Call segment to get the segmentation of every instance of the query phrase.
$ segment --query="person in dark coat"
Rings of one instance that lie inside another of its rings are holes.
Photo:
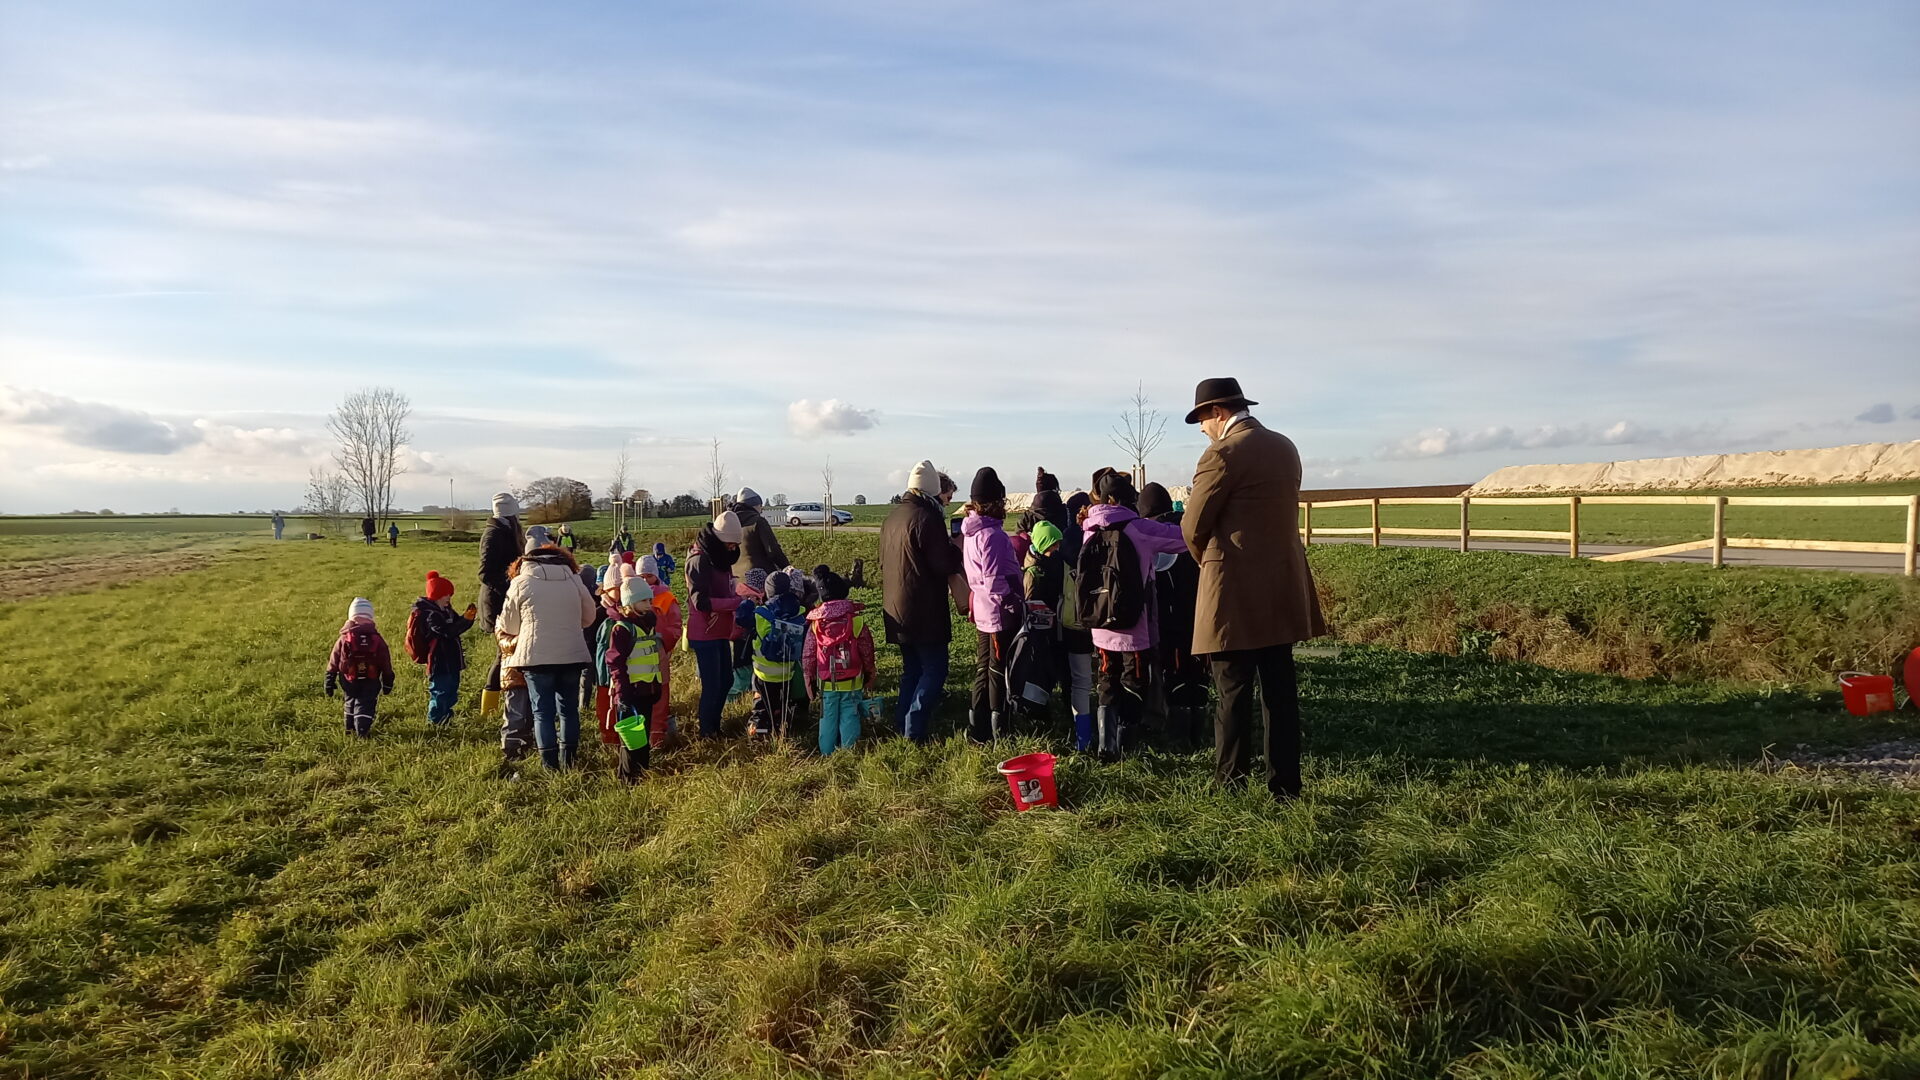
[[[489,634],[493,633],[511,581],[510,567],[520,558],[525,542],[525,535],[519,519],[520,509],[517,498],[508,491],[494,494],[492,502],[493,514],[484,527],[480,544],[479,580],[480,584],[478,600],[481,627]],[[496,656],[484,689],[500,691],[501,659]]]
[[[1201,566],[1192,651],[1209,657],[1219,701],[1216,717],[1216,778],[1226,786],[1242,784],[1250,768],[1254,683],[1258,679],[1265,724],[1265,780],[1277,798],[1290,798],[1300,793],[1300,713],[1292,650],[1295,643],[1327,633],[1299,530],[1298,503],[1302,466],[1292,440],[1263,426],[1248,413],[1251,405],[1234,378],[1202,380],[1186,423],[1202,425],[1212,443],[1199,460],[1182,524],[1187,547]]]
[[[366,517],[361,520],[360,525],[364,543],[370,546],[376,542],[375,538],[376,522],[373,517]]]
[[[1062,532],[1061,555],[1069,565],[1076,565],[1082,541],[1081,534],[1061,495],[1057,477],[1041,468],[1036,470],[1036,493],[1031,503],[1019,520],[1018,528],[1021,533],[1031,533],[1034,525],[1042,519],[1052,523]]]
[[[953,580],[962,570],[961,552],[949,535],[945,507],[951,491],[930,461],[921,461],[911,471],[908,490],[886,518],[881,533],[884,626],[887,641],[901,649],[902,673],[896,716],[897,730],[908,739],[923,743],[931,737],[931,724],[944,690],[952,631],[948,599],[953,595]]]
[[[763,498],[750,487],[742,487],[729,509],[738,516],[743,533],[742,547],[749,569],[758,569],[770,574],[785,569],[789,564],[789,559],[780,544],[771,523],[762,514]]]
[[[1166,712],[1166,730],[1171,746],[1189,751],[1200,746],[1209,693],[1209,681],[1205,660],[1191,651],[1200,569],[1188,551],[1170,557],[1158,556],[1155,566],[1155,600],[1159,614],[1160,635],[1156,661]],[[1174,510],[1170,493],[1159,483],[1147,483],[1141,491],[1137,510],[1141,517],[1175,526],[1182,524],[1183,512]]]

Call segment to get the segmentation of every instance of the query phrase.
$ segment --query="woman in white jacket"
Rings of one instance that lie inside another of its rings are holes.
[[[530,537],[527,553],[519,560],[495,628],[500,637],[514,646],[504,666],[521,669],[526,679],[533,714],[534,740],[545,766],[551,771],[571,767],[579,738],[580,673],[592,659],[582,631],[596,620],[597,604],[580,579],[578,562],[563,549]]]

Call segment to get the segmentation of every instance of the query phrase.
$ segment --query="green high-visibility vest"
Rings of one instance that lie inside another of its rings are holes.
[[[637,627],[630,627],[636,634],[636,639],[627,661],[627,674],[630,682],[658,683],[661,679],[661,668],[663,649],[660,639],[655,635],[639,635]]]

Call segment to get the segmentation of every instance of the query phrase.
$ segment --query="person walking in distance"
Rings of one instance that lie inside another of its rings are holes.
[[[1195,612],[1193,653],[1208,656],[1218,698],[1215,735],[1217,780],[1228,787],[1243,784],[1250,768],[1254,682],[1259,680],[1265,725],[1264,748],[1266,786],[1279,799],[1300,794],[1301,723],[1292,650],[1295,643],[1325,634],[1326,628],[1297,524],[1301,461],[1293,441],[1253,419],[1237,379],[1216,378],[1200,381],[1187,424],[1200,424],[1212,443],[1199,460],[1182,522],[1185,541],[1201,568]]]

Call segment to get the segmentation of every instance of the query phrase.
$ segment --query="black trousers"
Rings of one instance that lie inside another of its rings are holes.
[[[977,742],[989,742],[999,737],[1006,722],[1007,694],[1005,666],[1017,630],[1009,627],[996,632],[976,631],[976,665],[970,700],[969,721],[969,737]]]
[[[1250,771],[1255,681],[1259,682],[1263,725],[1264,778],[1270,791],[1279,798],[1300,794],[1301,723],[1292,644],[1215,654],[1210,659],[1219,702],[1216,717],[1216,780],[1231,787],[1243,783]]]
[[[1098,653],[1096,679],[1099,723],[1097,739],[1099,752],[1114,756],[1138,741],[1145,714],[1151,675],[1148,651],[1116,652],[1100,649]]]

